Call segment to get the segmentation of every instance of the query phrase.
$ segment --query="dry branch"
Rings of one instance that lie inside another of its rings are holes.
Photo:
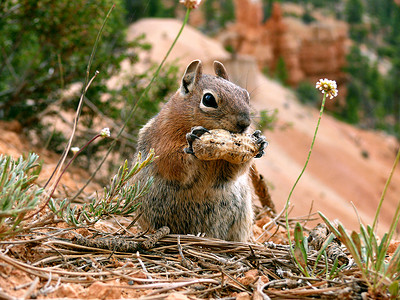
[[[170,230],[169,228],[165,226],[157,230],[154,234],[149,236],[147,240],[139,242],[126,240],[125,238],[111,238],[95,239],[91,239],[76,235],[76,239],[73,241],[77,244],[87,247],[97,248],[109,250],[117,252],[127,252],[132,253],[143,250],[148,250],[154,247],[155,245],[160,239],[168,234]]]
[[[255,193],[259,199],[263,207],[267,207],[273,214],[276,214],[276,211],[275,206],[273,202],[269,193],[268,187],[263,177],[258,171],[255,164],[253,163],[250,169],[250,176],[254,189]],[[273,216],[272,215],[270,212],[270,216]]]

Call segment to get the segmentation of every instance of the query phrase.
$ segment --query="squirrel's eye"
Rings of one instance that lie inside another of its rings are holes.
[[[205,107],[217,108],[218,106],[218,105],[214,96],[210,93],[206,93],[203,95],[202,102]]]

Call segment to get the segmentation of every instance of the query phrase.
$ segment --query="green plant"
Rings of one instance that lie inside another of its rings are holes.
[[[364,10],[363,2],[360,0],[347,0],[346,3],[345,7],[345,11],[347,22],[354,25],[354,24],[358,24],[362,23],[363,12]]]
[[[148,190],[153,181],[151,177],[145,182],[137,182],[131,185],[130,181],[135,175],[154,160],[154,152],[152,149],[146,158],[142,161],[141,153],[139,153],[134,164],[129,168],[126,160],[112,179],[109,188],[104,187],[104,192],[101,197],[97,196],[93,198],[89,204],[77,205],[72,205],[69,199],[65,199],[58,203],[53,198],[49,202],[49,208],[66,222],[75,226],[95,223],[99,220],[108,216],[115,215],[128,216],[134,212],[140,204],[139,200]]]
[[[304,275],[308,277],[318,277],[325,272],[325,276],[328,281],[334,279],[343,268],[347,267],[348,263],[342,263],[340,268],[339,265],[339,261],[338,256],[336,251],[333,256],[331,250],[330,258],[334,260],[333,264],[328,263],[328,257],[327,248],[329,247],[333,248],[338,244],[333,245],[331,244],[335,237],[333,233],[330,233],[326,238],[317,253],[313,253],[309,257],[309,247],[308,238],[304,234],[302,225],[297,221],[294,230],[294,242],[292,254],[294,258],[297,265]],[[320,271],[316,273],[318,265],[322,259],[326,260],[325,261],[325,268]],[[311,257],[315,257],[316,256],[313,267],[311,264]]]
[[[400,203],[396,210],[389,232],[384,234],[383,238],[379,241],[374,232],[373,227],[367,226],[366,228],[360,221],[360,234],[354,231],[349,235],[343,225],[339,224],[337,230],[332,224],[320,211],[319,214],[330,229],[335,235],[347,248],[361,272],[363,278],[367,284],[371,293],[375,295],[384,294],[388,291],[392,299],[397,299],[400,295],[399,291],[400,279],[400,247],[399,245],[389,262],[385,261],[388,248],[400,216]]]
[[[276,67],[274,71],[274,75],[278,81],[285,85],[287,84],[288,76],[289,76],[284,58],[282,56],[278,59]]]
[[[336,82],[326,79],[321,79],[316,83],[316,88],[320,90],[323,94],[319,117],[315,130],[313,138],[307,158],[305,163],[290,192],[284,208],[285,214],[286,227],[292,256],[301,272],[306,276],[310,276],[309,275],[306,264],[307,255],[305,254],[306,248],[304,244],[304,238],[302,232],[302,228],[298,226],[295,229],[295,235],[296,241],[294,249],[292,245],[288,216],[289,212],[290,200],[294,190],[307,167],[312,152],[325,106],[326,97],[329,96],[331,99],[337,96],[338,92]],[[297,250],[297,253],[294,251]]]
[[[235,20],[235,11],[234,4],[232,0],[222,0],[218,1],[212,0],[208,0],[203,3],[201,8],[203,12],[205,20],[205,30],[213,33],[217,31],[217,29],[224,27],[226,23]]]
[[[302,21],[306,24],[309,24],[316,21],[316,19],[312,16],[310,6],[307,5],[303,14],[301,17]]]
[[[308,250],[308,244],[307,239],[304,235],[303,233],[303,229],[300,223],[298,222],[297,222],[294,229],[294,248],[292,253],[298,266],[304,274],[308,277],[310,277],[307,266],[308,258],[307,254]]]
[[[164,5],[165,1],[157,0],[148,1],[148,2],[140,0],[123,0],[127,13],[126,18],[128,22],[132,22],[136,21],[141,18],[147,18],[151,17],[162,18],[171,18],[175,17],[175,3],[171,2],[165,4]]]
[[[393,298],[400,296],[399,290],[400,282],[400,244],[397,248],[389,262],[385,261],[389,246],[397,227],[400,216],[400,200],[395,211],[388,233],[385,233],[380,242],[375,233],[377,222],[384,199],[395,169],[400,159],[400,149],[399,149],[389,176],[387,180],[380,199],[372,227],[370,226],[365,227],[359,219],[360,233],[353,231],[349,236],[342,224],[339,224],[337,230],[331,223],[320,211],[319,214],[330,229],[337,237],[348,249],[359,268],[372,293],[384,294],[387,288]]]
[[[41,170],[41,163],[37,163],[38,155],[34,153],[30,153],[26,159],[21,156],[18,160],[14,160],[11,156],[0,155],[0,238],[12,235],[24,229],[22,222],[26,214],[35,208],[43,191],[43,189],[34,184]]]
[[[310,82],[306,81],[301,81],[298,85],[296,89],[296,94],[301,103],[306,103],[317,104],[319,100],[319,96],[318,93],[315,88]]]
[[[34,1],[14,0],[0,1],[0,47],[1,51],[0,70],[0,109],[5,119],[17,119],[25,125],[35,125],[41,112],[60,99],[60,90],[81,78],[85,71],[85,63],[96,38],[96,34],[102,25],[102,19],[110,7],[114,6],[113,14],[109,18],[108,25],[104,30],[102,43],[97,49],[97,58],[93,68],[101,70],[104,77],[109,77],[118,72],[122,60],[126,58],[135,59],[135,53],[129,54],[126,50],[129,45],[125,40],[124,24],[124,9],[120,0],[78,1],[61,0],[57,1],[45,0]],[[98,99],[101,92],[105,91],[105,80],[94,83],[87,97]],[[71,99],[67,99],[63,104],[69,107],[74,107],[75,103]]]
[[[360,120],[360,111],[359,113],[360,107],[360,100],[363,93],[361,86],[361,84],[357,84],[357,83],[352,81],[348,85],[348,92],[346,98],[346,102],[345,107],[340,113],[338,117],[345,120],[347,122],[351,124],[357,124]]]
[[[275,128],[278,118],[278,109],[275,109],[271,111],[263,110],[260,111],[260,119],[258,123],[258,127],[261,131],[268,130],[272,130]]]

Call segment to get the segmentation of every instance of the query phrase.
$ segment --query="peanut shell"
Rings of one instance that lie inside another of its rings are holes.
[[[196,157],[201,160],[217,160],[221,159],[236,164],[240,164],[248,161],[258,154],[259,150],[259,145],[256,144],[256,139],[254,136],[247,134],[241,134],[231,133],[228,131],[220,129],[210,130],[210,133],[205,133],[193,142],[192,146]]]

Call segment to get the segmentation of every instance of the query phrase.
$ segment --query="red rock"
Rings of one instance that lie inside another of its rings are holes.
[[[236,23],[227,27],[227,31],[234,34],[221,34],[222,43],[233,45],[237,53],[255,56],[260,70],[267,69],[273,72],[276,68],[279,59],[283,57],[288,73],[288,84],[295,86],[301,81],[306,80],[314,82],[316,78],[326,78],[329,73],[329,78],[335,80],[341,85],[345,80],[345,76],[342,70],[346,62],[347,46],[349,40],[347,25],[343,22],[335,20],[324,21],[322,19],[308,25],[303,23],[298,19],[283,16],[282,7],[278,2],[274,2],[271,17],[263,24],[263,14],[261,1],[247,0],[235,0]],[[346,94],[341,89],[341,95]]]

